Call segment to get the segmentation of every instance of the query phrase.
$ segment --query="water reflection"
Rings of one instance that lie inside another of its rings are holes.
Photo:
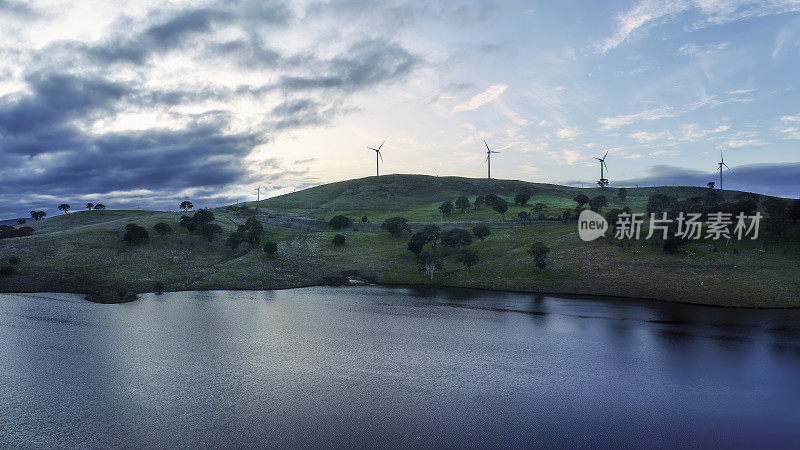
[[[222,291],[169,293],[122,305],[96,305],[70,295],[0,295],[0,443],[4,446],[132,446],[136,447],[211,446],[533,446],[553,442],[566,446],[600,442],[609,446],[753,446],[794,444],[800,419],[800,310],[740,310],[606,298],[565,297],[426,287],[343,287],[268,291]]]

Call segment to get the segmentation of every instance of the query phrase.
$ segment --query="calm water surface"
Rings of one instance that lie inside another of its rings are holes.
[[[461,447],[550,445],[595,447],[800,446],[800,310],[734,310],[629,300],[563,298],[457,290],[365,287],[249,292],[211,291],[145,295],[141,301],[119,305],[98,305],[69,294],[0,294],[0,446],[160,447],[231,446],[428,446]]]

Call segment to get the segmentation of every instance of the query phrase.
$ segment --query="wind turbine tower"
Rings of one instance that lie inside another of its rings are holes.
[[[721,161],[718,164],[718,166],[720,174],[720,188],[722,191],[723,185],[722,180],[723,170],[723,166],[729,170],[731,169],[725,164],[722,149],[720,152]]]
[[[501,152],[491,150],[485,140],[484,139],[484,143],[485,145],[487,150],[486,155],[487,153],[486,163],[487,161],[487,178],[491,180],[491,154],[496,154]]]
[[[608,154],[608,150],[603,157],[604,158],[599,158],[595,157],[594,159],[598,160],[600,163],[601,172],[601,176],[597,183],[599,187],[603,188],[609,184],[609,180],[605,178],[604,174],[604,170],[607,170],[607,166],[605,162],[605,160]]]
[[[376,177],[380,176],[379,175],[379,157],[381,162],[382,161],[382,157],[381,150],[382,146],[385,144],[385,140],[378,148],[366,147],[369,149],[375,151],[376,155]]]
[[[255,189],[257,193],[257,201],[260,201],[260,191],[261,187],[260,185]]]

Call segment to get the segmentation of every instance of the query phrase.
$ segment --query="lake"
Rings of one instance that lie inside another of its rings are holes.
[[[797,446],[800,435],[800,310],[739,310],[609,298],[568,298],[483,291],[372,287],[320,287],[275,291],[220,291],[149,294],[130,304],[98,305],[71,294],[0,294],[0,446],[56,447],[335,446],[361,447],[432,446],[438,447],[539,446],[588,447]]]

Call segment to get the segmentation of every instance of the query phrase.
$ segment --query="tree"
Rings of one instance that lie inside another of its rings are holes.
[[[604,195],[600,195],[593,198],[589,201],[589,205],[592,211],[600,213],[603,207],[607,205],[607,199]]]
[[[242,232],[236,231],[229,235],[224,244],[226,246],[230,248],[235,251],[241,243],[245,241],[245,236]]]
[[[106,209],[106,207],[105,205],[100,203],[101,204],[97,204],[94,206],[94,210],[102,210]]]
[[[345,245],[346,243],[346,237],[341,234],[336,234],[333,238],[332,243],[336,246],[340,247]]]
[[[27,223],[26,219],[23,218],[19,218],[16,222],[17,225],[22,225]]]
[[[668,213],[676,207],[677,203],[677,199],[674,197],[668,196],[664,194],[654,194],[648,198],[648,201],[646,207],[647,214],[653,214],[651,213],[660,214],[666,212]]]
[[[388,231],[395,238],[399,236],[405,232],[411,232],[410,227],[406,219],[402,217],[393,217],[385,220],[381,225],[381,229]]]
[[[473,233],[476,237],[482,241],[487,237],[491,235],[491,231],[489,227],[485,225],[481,224],[482,225],[477,225],[472,228]]]
[[[352,224],[351,219],[343,215],[337,215],[330,219],[329,224],[330,228],[336,230],[340,230],[351,226]]]
[[[582,209],[585,204],[589,203],[590,199],[584,194],[579,194],[573,199],[577,204],[578,202],[578,208]]]
[[[464,196],[460,196],[456,199],[455,203],[455,207],[465,213],[470,206],[470,203],[468,198]]]
[[[451,214],[453,210],[453,203],[449,200],[447,200],[440,205],[438,209],[440,210],[443,216],[447,216]]]
[[[71,207],[70,206],[70,205],[65,203],[58,206],[58,209],[64,211],[64,213],[67,213]]]
[[[526,205],[531,196],[530,192],[526,191],[520,191],[515,194],[514,201],[515,204],[523,206]]]
[[[715,187],[715,182],[713,181],[711,181],[707,183],[707,187],[710,189],[714,189]]]
[[[475,265],[480,261],[476,252],[469,249],[462,249],[457,260],[462,263],[467,267],[468,273],[473,265]]]
[[[493,204],[492,206],[493,210],[499,213],[504,220],[504,214],[507,212],[508,208],[508,204],[504,199],[500,198],[498,198]]]
[[[130,243],[135,243],[147,240],[149,239],[149,234],[145,228],[135,224],[131,223],[125,226],[125,233],[123,237],[123,241]]]
[[[547,264],[547,255],[550,251],[550,248],[546,246],[543,242],[534,242],[531,246],[526,252],[533,257],[535,266],[541,269],[545,269]]]
[[[253,248],[259,245],[261,239],[261,235],[263,231],[263,224],[254,217],[249,217],[244,225],[245,229],[244,233],[245,239],[249,244]]]
[[[272,241],[267,241],[264,245],[263,249],[264,253],[270,256],[274,255],[276,253],[277,249],[278,248],[276,243]]]
[[[90,202],[86,204],[86,208],[87,210],[91,210],[94,206],[94,204]]]
[[[518,213],[518,217],[520,221],[524,222],[528,222],[529,221],[531,216],[530,213],[523,211],[522,211]]]
[[[427,241],[422,233],[423,232],[415,232],[412,236],[407,247],[407,250],[413,253],[419,257],[419,256],[423,249]]]
[[[448,248],[460,248],[469,246],[472,242],[472,236],[467,230],[459,228],[454,228],[443,233],[441,237],[441,246]]]
[[[212,223],[204,223],[198,227],[200,234],[204,236],[209,242],[213,241],[217,235],[221,234],[223,230],[218,224]]]
[[[617,194],[618,198],[623,202],[625,202],[628,192],[626,188],[620,188],[619,190],[618,188]]]
[[[215,220],[215,216],[210,210],[206,209],[201,209],[195,212],[192,219],[198,227],[211,222]]]
[[[42,211],[30,211],[31,218],[35,221],[38,221],[44,218],[47,214],[46,212]]]
[[[474,209],[477,210],[485,203],[485,197],[481,195],[477,196],[476,197],[474,203]]]
[[[573,211],[569,209],[565,209],[561,215],[561,219],[563,222],[567,222],[573,219]]]
[[[197,226],[195,222],[192,217],[186,215],[182,215],[179,221],[179,224],[183,227],[187,229],[188,231],[192,232],[196,230]]]
[[[500,197],[493,193],[492,193],[485,196],[485,204],[489,206],[493,206],[494,204]]]
[[[532,209],[534,211],[538,214],[536,215],[542,215],[544,209],[547,205],[544,203],[538,202],[540,203],[536,203]]]
[[[180,203],[179,209],[186,211],[187,211],[194,208],[194,206],[190,201],[186,200],[185,200]]]
[[[441,231],[440,227],[434,224],[430,224],[423,226],[419,233],[426,243],[430,242],[435,249],[436,244],[440,237]]]
[[[166,223],[162,222],[155,224],[153,228],[160,236],[164,236],[169,233],[173,231],[170,225]]]
[[[424,272],[428,275],[429,279],[432,279],[435,272],[444,268],[446,261],[443,257],[434,252],[425,252],[419,255],[419,260],[420,266],[419,271]]]
[[[368,221],[368,217],[366,216],[362,216],[361,218],[361,222],[363,223],[367,223]]]

